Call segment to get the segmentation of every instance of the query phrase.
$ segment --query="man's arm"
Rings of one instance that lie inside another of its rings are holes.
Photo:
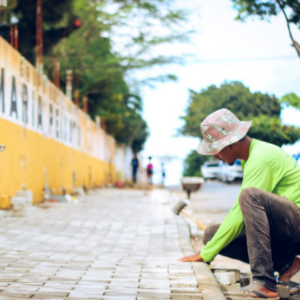
[[[242,213],[239,204],[239,199],[237,199],[234,206],[230,211],[224,220],[216,233],[212,239],[202,248],[200,257],[207,262],[211,262],[220,251],[224,248],[232,241],[243,231],[244,227],[244,222]],[[277,183],[277,179],[273,178],[273,173],[269,166],[265,162],[259,161],[251,161],[251,165],[245,164],[244,171],[244,177],[240,192],[244,189],[248,187],[254,187],[259,188],[266,191],[272,192]]]
[[[242,213],[239,204],[239,199],[237,199],[234,206],[224,220],[212,240],[208,242],[202,250],[201,255],[204,260],[208,262],[212,261],[219,252],[224,248],[232,241],[243,231],[244,227],[244,222]],[[262,161],[256,160],[258,161],[251,161],[251,165],[245,164],[244,173],[244,179],[241,187],[240,192],[244,189],[248,187],[252,187],[259,188],[266,191],[272,192],[277,182],[273,177],[273,173],[268,164]]]
[[[216,255],[232,241],[243,231],[244,227],[244,222],[243,218],[242,213],[239,206],[239,200],[237,199],[234,206],[230,211],[223,221],[218,230],[212,239],[202,248],[201,253],[202,258],[208,262],[212,262]]]

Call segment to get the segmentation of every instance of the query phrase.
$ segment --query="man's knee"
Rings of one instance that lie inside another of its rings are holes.
[[[242,209],[248,205],[246,204],[248,204],[254,201],[252,200],[255,199],[257,200],[259,198],[258,195],[260,194],[261,190],[257,188],[252,187],[248,187],[248,188],[243,189],[240,194],[239,198],[239,202],[241,209]]]
[[[211,240],[217,231],[220,226],[220,224],[216,224],[218,225],[213,225],[206,228],[205,233],[204,231],[203,244],[205,245]]]

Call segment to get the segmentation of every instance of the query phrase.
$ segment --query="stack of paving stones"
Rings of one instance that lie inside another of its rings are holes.
[[[7,218],[0,221],[0,299],[108,299],[119,300],[176,299],[222,300],[226,299],[220,292],[213,276],[205,263],[179,263],[175,260],[185,255],[193,253],[189,240],[189,231],[183,218],[173,215],[168,204],[150,195],[145,196],[142,191],[124,191],[103,189],[94,194],[82,197],[78,203],[52,203],[40,205],[33,215],[26,217]]]

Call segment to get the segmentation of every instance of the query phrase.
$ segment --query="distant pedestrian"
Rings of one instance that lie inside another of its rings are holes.
[[[139,162],[136,154],[135,154],[133,159],[132,160],[131,164],[132,168],[132,182],[135,183],[136,183],[137,179],[137,174],[139,166]]]
[[[148,165],[147,166],[147,175],[148,183],[152,184],[153,167],[153,165],[151,161],[152,159],[152,157],[148,157],[149,161]]]
[[[162,184],[164,187],[164,185],[166,174],[163,162],[161,165],[162,179]]]

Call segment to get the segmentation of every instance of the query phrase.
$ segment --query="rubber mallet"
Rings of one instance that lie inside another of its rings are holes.
[[[180,213],[184,214],[184,215],[192,220],[197,226],[203,230],[206,230],[207,227],[202,223],[198,220],[185,211],[185,209],[184,208],[189,204],[183,199],[178,199],[175,203],[172,209],[173,212],[177,215],[181,214]]]

